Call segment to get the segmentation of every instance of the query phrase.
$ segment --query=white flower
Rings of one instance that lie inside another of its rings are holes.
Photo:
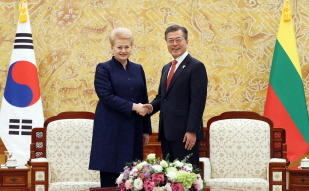
[[[176,172],[172,171],[168,171],[170,172],[167,172],[166,176],[171,180],[173,181],[177,176]]]
[[[120,182],[121,184],[123,180],[123,176],[124,176],[122,172],[117,179],[116,182],[119,186]]]
[[[148,163],[145,161],[142,162],[137,165],[136,166],[136,167],[139,171],[142,170],[143,166],[147,165]]]
[[[143,188],[143,181],[139,178],[138,178],[134,180],[134,185],[133,183],[134,188],[138,190],[142,190]]]
[[[188,171],[192,172],[193,168],[194,167],[188,167],[187,166],[186,171]]]
[[[164,191],[164,187],[154,187],[152,191]]]
[[[202,179],[198,179],[197,181],[198,183],[201,187],[202,190],[203,187],[203,180]]]
[[[192,172],[193,168],[191,164],[186,164],[184,167],[186,171],[188,171]]]
[[[155,160],[156,158],[156,154],[152,153],[150,154],[148,154],[147,157],[148,160]]]
[[[172,189],[170,185],[170,183],[167,183],[164,187],[166,191],[172,191]]]
[[[140,162],[140,164],[136,165],[136,169],[140,171],[140,169],[141,171],[143,166]]]
[[[151,167],[153,167],[155,171],[160,172],[162,172],[163,168],[162,166],[158,165],[154,165]]]
[[[172,191],[171,186],[170,188],[170,183],[168,183],[164,186],[160,187],[155,187],[154,186],[153,191]]]
[[[178,167],[182,167],[184,164],[181,162],[177,160],[173,162],[174,165]]]
[[[131,176],[137,176],[138,174],[138,169],[135,167],[131,170],[130,175]]]
[[[166,167],[166,172],[174,171],[173,172],[179,171],[174,167],[168,167],[167,169]]]
[[[168,163],[164,160],[163,159],[160,163],[161,166],[165,168],[168,167]]]
[[[144,161],[140,163],[144,165],[143,166],[147,165],[148,163],[145,161]]]

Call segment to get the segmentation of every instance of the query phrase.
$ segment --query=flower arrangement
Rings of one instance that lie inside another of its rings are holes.
[[[131,163],[127,163],[123,171],[117,179],[116,182],[120,190],[120,191],[124,191],[128,190],[135,191],[143,190],[148,191],[182,191],[186,190],[193,191],[198,191],[204,189],[205,183],[200,174],[200,170],[194,167],[190,163],[186,163],[187,159],[191,156],[187,156],[184,160],[180,161],[176,159],[172,162],[158,158],[157,159],[155,154],[148,154],[146,161],[136,161]]]

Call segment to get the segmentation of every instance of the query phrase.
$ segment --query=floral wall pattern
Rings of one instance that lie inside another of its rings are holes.
[[[189,31],[189,53],[204,63],[207,69],[209,79],[207,103],[204,115],[204,124],[213,116],[229,110],[244,110],[253,111],[263,114],[265,100],[274,46],[284,0],[44,0],[28,0],[28,4],[33,36],[45,118],[55,115],[63,111],[74,110],[81,110],[94,111],[98,99],[95,93],[93,83],[95,68],[98,63],[111,59],[110,45],[108,39],[109,33],[113,28],[122,26],[130,28],[135,35],[133,54],[129,59],[143,65],[146,74],[150,101],[156,96],[162,67],[171,60],[164,39],[164,32],[167,27],[173,24],[178,24],[186,27]],[[6,77],[11,55],[19,13],[18,8],[19,0],[0,0],[0,97],[2,98],[6,81]],[[309,16],[308,11],[309,1],[290,1],[293,13],[293,18],[306,95],[309,101],[309,78],[308,74],[309,44]],[[153,129],[157,132],[158,120],[157,113],[152,119]]]

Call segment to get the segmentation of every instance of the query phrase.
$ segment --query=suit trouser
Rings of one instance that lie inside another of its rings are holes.
[[[100,175],[101,187],[115,187],[117,186],[116,181],[117,178],[119,177],[120,173],[112,173],[108,172],[100,171]]]
[[[182,160],[187,156],[190,154],[192,154],[187,161],[198,168],[199,168],[199,153],[200,141],[198,140],[196,140],[196,142],[192,149],[190,150],[186,150],[185,147],[186,142],[180,141],[168,141],[165,137],[164,132],[163,135],[161,137],[161,146],[163,157],[163,159],[166,159],[167,154],[169,154],[169,156],[168,160],[171,162],[177,159],[181,161]]]

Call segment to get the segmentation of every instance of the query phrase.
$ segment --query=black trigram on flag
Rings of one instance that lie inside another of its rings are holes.
[[[14,49],[33,49],[33,45],[32,34],[30,33],[17,33],[15,39],[14,45]]]
[[[32,127],[32,120],[30,119],[10,119],[9,122],[9,134],[12,135],[31,135]]]

